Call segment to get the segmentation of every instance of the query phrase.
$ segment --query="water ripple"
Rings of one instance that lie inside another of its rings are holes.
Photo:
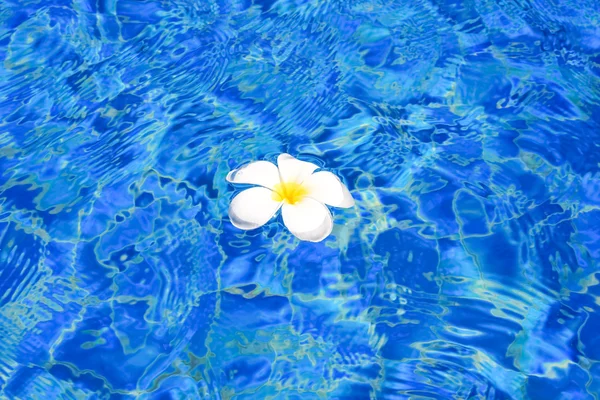
[[[600,6],[597,1],[497,0],[348,1],[240,0],[99,0],[0,1],[0,397],[10,399],[284,399],[600,399],[600,282],[600,151]],[[356,199],[355,209],[335,210],[333,235],[322,243],[300,243],[284,229],[280,217],[256,231],[240,232],[227,220],[227,208],[235,191],[224,179],[229,170],[257,158],[273,161],[285,151],[339,174]]]

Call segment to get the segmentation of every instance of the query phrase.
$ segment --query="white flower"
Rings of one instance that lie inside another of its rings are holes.
[[[320,167],[314,164],[296,159],[288,154],[280,154],[277,160],[278,167],[268,161],[257,161],[230,172],[226,178],[228,182],[259,185],[242,191],[232,201],[229,208],[229,216],[233,225],[244,230],[255,229],[267,223],[281,207],[284,224],[298,238],[305,241],[318,242],[327,237],[332,231],[333,223],[331,214],[326,205],[345,208],[354,206],[354,200],[345,185],[332,172],[322,171],[312,173]]]

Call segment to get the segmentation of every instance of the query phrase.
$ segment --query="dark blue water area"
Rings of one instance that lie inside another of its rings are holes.
[[[600,400],[600,4],[599,0],[311,0],[0,0],[0,399],[487,399]],[[228,205],[240,189],[224,180],[230,170],[255,160],[275,161],[282,152],[314,163],[342,178],[357,203],[351,209],[333,209],[334,232],[321,243],[301,242],[288,232],[279,215],[260,229],[241,231],[228,220]]]

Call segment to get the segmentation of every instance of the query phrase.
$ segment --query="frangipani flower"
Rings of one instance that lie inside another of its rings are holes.
[[[232,201],[229,208],[229,216],[233,225],[240,229],[249,230],[257,228],[265,224],[282,208],[283,223],[298,238],[305,241],[318,242],[324,239],[331,233],[333,226],[332,217],[327,205],[344,208],[348,208],[354,206],[354,200],[345,185],[333,173],[325,171],[313,172],[320,167],[312,163],[299,160],[288,154],[280,154],[277,160],[278,166],[266,161],[257,161],[230,172],[226,178],[228,182],[235,183],[260,185],[242,191]]]

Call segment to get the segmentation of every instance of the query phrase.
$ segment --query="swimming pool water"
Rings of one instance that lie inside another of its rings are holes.
[[[596,0],[351,0],[0,0],[0,399],[600,399],[600,2]],[[273,160],[284,151],[340,175],[356,199],[356,208],[334,211],[333,235],[321,243],[298,242],[284,227],[280,217],[248,233],[234,228],[227,218],[228,203],[238,190],[224,180],[229,171],[254,160]]]

